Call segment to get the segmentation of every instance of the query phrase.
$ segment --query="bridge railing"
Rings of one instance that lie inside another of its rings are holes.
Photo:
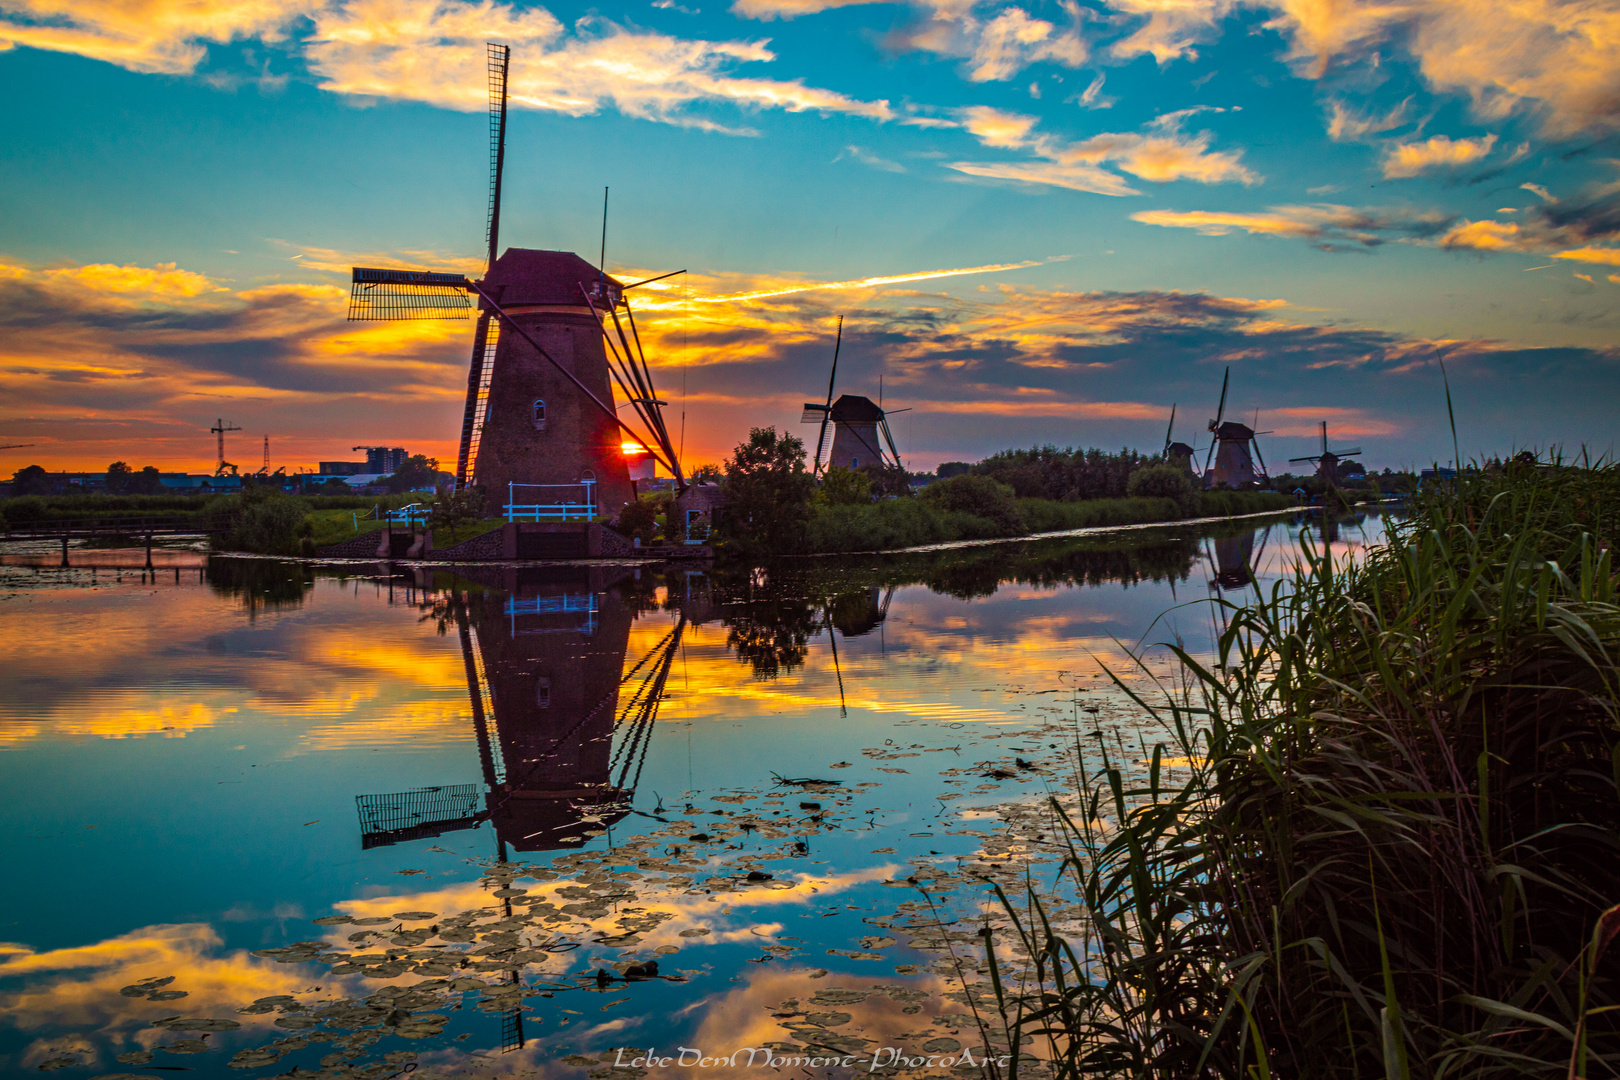
[[[509,481],[509,499],[504,508],[504,516],[508,522],[560,522],[593,520],[597,512],[595,480],[586,480],[574,484],[556,485],[522,484]],[[518,489],[535,492],[542,501],[518,503]],[[565,497],[571,494],[579,496],[572,499]]]

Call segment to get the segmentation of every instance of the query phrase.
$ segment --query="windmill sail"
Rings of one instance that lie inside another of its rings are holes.
[[[401,269],[356,268],[352,272],[350,305],[347,318],[351,321],[380,321],[469,318],[473,311],[465,275]]]

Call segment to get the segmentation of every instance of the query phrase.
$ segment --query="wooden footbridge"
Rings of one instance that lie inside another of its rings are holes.
[[[59,539],[61,547],[61,566],[68,566],[69,540],[93,538],[144,541],[149,569],[154,537],[201,536],[227,527],[228,521],[219,515],[199,515],[155,516],[113,515],[90,517],[47,519],[4,523],[3,541]]]

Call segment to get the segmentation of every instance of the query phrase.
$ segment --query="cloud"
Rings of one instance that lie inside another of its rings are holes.
[[[1256,235],[1288,236],[1307,240],[1326,250],[1343,250],[1348,246],[1374,247],[1391,240],[1427,239],[1440,234],[1454,218],[1435,211],[1421,211],[1404,208],[1357,208],[1343,205],[1323,204],[1273,206],[1264,212],[1168,211],[1141,211],[1130,216],[1138,222],[1166,227],[1195,229],[1207,236],[1221,236],[1238,229]]]
[[[1464,221],[1451,230],[1441,241],[1443,246],[1488,251],[1511,251],[1553,253],[1558,257],[1580,261],[1607,263],[1612,249],[1601,244],[1620,240],[1620,191],[1599,189],[1595,196],[1582,200],[1564,202],[1544,195],[1549,201],[1527,211],[1523,224],[1490,220]]]
[[[833,160],[840,160],[846,156],[852,159],[882,171],[897,173],[907,173],[906,167],[896,162],[882,157],[859,146],[850,145]]]
[[[206,44],[253,38],[268,41],[282,41],[295,20],[312,15],[325,0],[7,0],[0,4],[0,48],[17,45],[81,55],[140,72],[180,75],[193,73],[207,55]]]
[[[1395,144],[1387,149],[1382,165],[1385,178],[1410,178],[1435,168],[1454,168],[1480,161],[1487,156],[1497,140],[1497,135],[1489,134],[1479,138],[1462,138],[1455,141],[1444,135],[1431,136],[1427,141]]]
[[[1555,258],[1607,265],[1620,266],[1620,248],[1606,248],[1584,247],[1555,253]]]
[[[1006,81],[1035,63],[1050,62],[1074,69],[1086,62],[1089,52],[1079,27],[1084,17],[1076,0],[1058,0],[1070,19],[1067,28],[1033,16],[1019,6],[1009,5],[984,18],[974,12],[972,0],[928,0],[916,21],[889,34],[884,44],[892,53],[923,52],[964,60],[963,72],[971,82]],[[767,4],[773,0],[751,0]]]
[[[1207,184],[1227,182],[1258,183],[1262,178],[1241,164],[1242,151],[1211,151],[1213,135],[1208,131],[1189,136],[1181,131],[1182,122],[1199,110],[1185,110],[1160,116],[1136,133],[1103,133],[1070,143],[1034,130],[1037,119],[987,107],[971,107],[958,112],[963,127],[988,148],[1029,150],[1038,160],[1006,162],[949,162],[947,167],[969,175],[1051,186],[1115,196],[1140,194],[1125,179],[1102,167],[1109,163],[1126,173],[1158,184],[1182,179]]]
[[[1406,123],[1406,114],[1410,99],[1382,116],[1362,113],[1349,108],[1339,101],[1330,102],[1329,137],[1336,141],[1352,141],[1391,130]]]
[[[851,114],[884,121],[894,115],[886,101],[862,101],[837,92],[808,86],[801,82],[739,77],[730,72],[734,65],[774,60],[765,42],[693,40],[628,29],[603,18],[585,17],[569,32],[545,9],[451,0],[356,0],[320,13],[305,51],[323,89],[342,94],[418,101],[472,112],[487,107],[484,40],[504,40],[522,46],[522,58],[511,73],[510,95],[512,106],[586,117],[610,106],[630,117],[735,134],[748,132],[690,112],[693,106],[719,104],[747,108]]]
[[[780,19],[790,19],[848,6],[856,6],[882,1],[878,0],[736,0],[730,10],[740,17],[764,20]]]

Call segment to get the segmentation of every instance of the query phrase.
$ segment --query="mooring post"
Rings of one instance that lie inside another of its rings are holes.
[[[149,526],[146,538],[146,558],[145,567],[148,571],[154,569],[152,558],[153,532]]]
[[[69,538],[67,532],[64,532],[62,539],[62,546],[60,566],[65,569],[69,566],[68,555],[68,542]]]

